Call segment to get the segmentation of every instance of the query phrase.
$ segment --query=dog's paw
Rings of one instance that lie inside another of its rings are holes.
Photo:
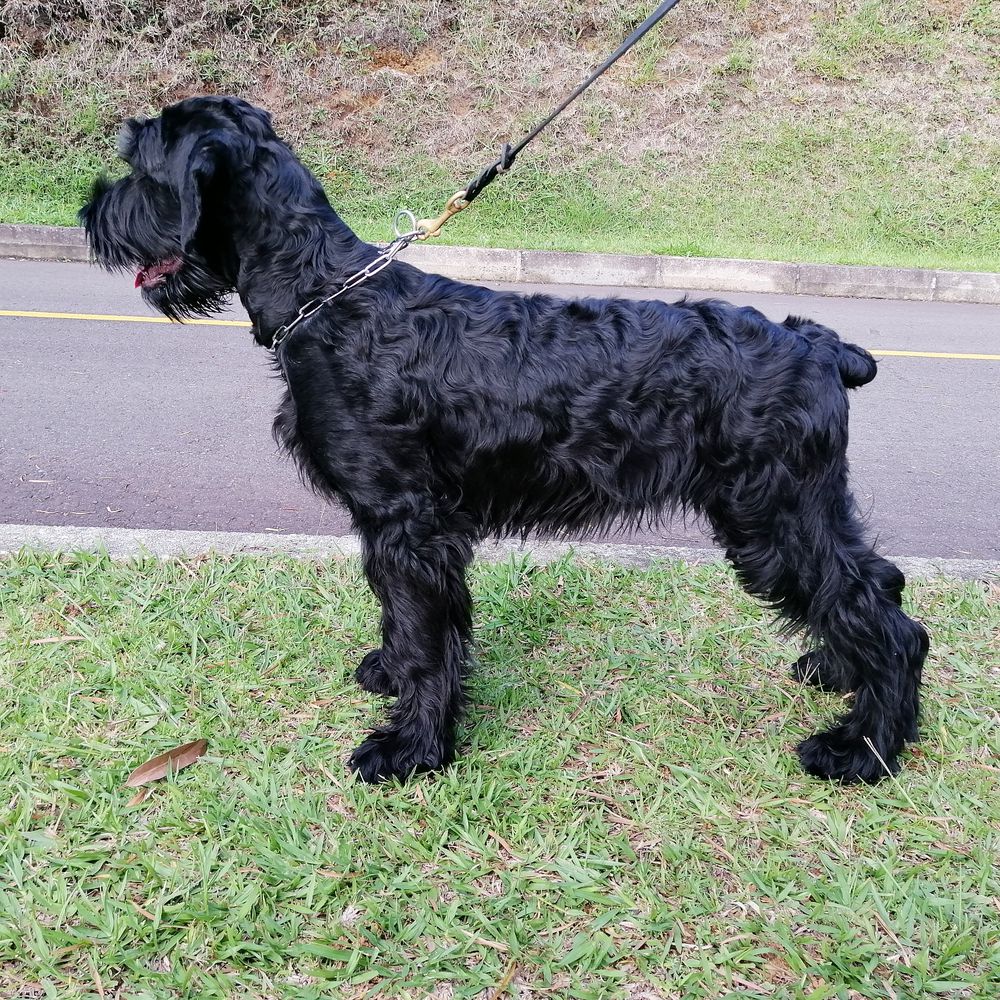
[[[797,751],[803,769],[811,775],[848,784],[853,783],[874,784],[888,776],[897,774],[900,769],[898,753],[875,745],[875,749],[864,740],[848,736],[843,727],[836,727],[829,731],[816,734],[799,744]]]
[[[355,678],[359,686],[370,693],[389,696],[394,696],[397,692],[397,686],[395,680],[382,664],[382,649],[375,649],[365,655],[355,673]]]
[[[814,686],[822,691],[845,693],[852,689],[848,680],[838,668],[829,662],[827,652],[820,648],[811,650],[800,656],[791,667],[791,675],[798,682]]]
[[[393,780],[404,781],[416,774],[439,770],[450,763],[450,755],[439,749],[433,749],[414,741],[405,739],[400,732],[393,730],[380,730],[372,733],[351,755],[349,765],[362,781],[373,783]]]

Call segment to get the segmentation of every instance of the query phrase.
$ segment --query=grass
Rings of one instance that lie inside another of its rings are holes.
[[[863,162],[852,151],[862,121],[817,116],[808,127],[779,124],[763,135],[735,140],[715,161],[703,164],[699,178],[671,177],[668,161],[655,153],[645,156],[642,169],[628,177],[619,166],[592,159],[554,174],[527,163],[497,182],[444,232],[443,242],[468,245],[709,257],[723,257],[980,270],[1000,270],[1000,197],[995,172],[978,163],[973,143],[960,137],[919,152],[924,169],[901,175],[899,165],[918,156],[905,134],[869,128]],[[440,164],[419,161],[387,176],[384,186],[373,191],[356,165],[313,149],[304,157],[323,177],[333,202],[347,221],[368,239],[388,239],[391,218],[397,206],[416,207],[416,215],[435,215],[449,193],[472,177],[451,175]],[[942,170],[950,175],[945,189],[937,185]]]
[[[822,23],[817,33],[816,47],[805,57],[814,59],[818,65],[834,68],[832,75],[842,79],[858,78],[866,67],[885,58],[910,59],[917,57],[924,62],[939,60],[945,56],[946,44],[940,28],[941,10],[933,5],[907,0],[890,3],[885,0],[864,0],[843,10],[836,4],[831,19]]]
[[[446,230],[445,241],[470,245],[1000,270],[1000,142],[992,109],[1000,98],[1000,7],[992,0],[849,0],[753,4],[745,0],[707,0],[678,10],[526,152],[516,168]],[[493,158],[501,141],[522,135],[646,14],[648,5],[514,0],[500,7],[419,2],[363,6],[349,0],[281,4],[273,0],[206,0],[196,13],[187,5],[134,0],[124,7],[102,0],[42,17],[35,2],[9,0],[0,48],[0,221],[70,225],[98,167],[111,161],[112,139],[123,116],[202,91],[237,92],[273,109],[279,126],[320,174],[338,211],[368,239],[384,239],[401,204],[421,216],[437,214],[446,198]]]
[[[979,164],[969,141],[960,137],[921,152],[927,170],[901,176],[898,165],[915,154],[904,135],[871,132],[864,164],[843,155],[855,140],[857,124],[826,120],[805,128],[778,127],[772,135],[736,142],[719,161],[705,165],[700,179],[667,178],[667,169],[654,154],[646,158],[644,171],[631,175],[604,161],[590,160],[555,173],[527,162],[492,186],[471,209],[451,222],[439,242],[477,246],[803,261],[1000,271],[1000,202],[995,173]],[[472,178],[426,158],[387,173],[378,189],[370,186],[358,158],[315,147],[304,151],[304,159],[322,175],[334,206],[359,234],[370,240],[389,240],[395,210],[408,206],[419,216],[435,216],[451,191]],[[44,168],[25,159],[15,160],[0,177],[0,218],[7,221],[71,226],[95,175],[106,165],[95,154],[73,150],[48,161]],[[938,172],[949,171],[948,187],[939,187]]]
[[[474,574],[480,665],[472,687],[472,722],[463,759],[446,774],[400,787],[363,788],[345,774],[343,757],[381,708],[351,682],[351,667],[376,640],[377,610],[354,565],[246,557],[121,564],[96,556],[23,555],[0,562],[0,851],[0,995],[16,997],[245,998],[546,996],[584,998],[994,998],[1000,989],[998,692],[1000,597],[996,584],[916,582],[908,597],[932,632],[923,742],[909,754],[900,778],[870,789],[832,787],[799,774],[790,747],[838,709],[838,699],[794,686],[785,673],[793,652],[724,570],[666,564],[643,571],[576,565],[479,565]],[[201,735],[210,754],[132,806],[122,781],[144,759]]]

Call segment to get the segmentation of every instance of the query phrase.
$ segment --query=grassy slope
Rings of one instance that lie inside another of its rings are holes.
[[[818,0],[764,4],[751,0],[707,0],[679,7],[667,24],[606,78],[448,233],[447,240],[475,244],[1000,269],[1000,57],[1000,6],[991,0]],[[648,4],[543,0],[498,5],[386,3],[205,0],[198,10],[179,2],[95,0],[79,11],[61,4],[8,0],[0,86],[0,219],[70,224],[95,170],[110,159],[111,138],[122,115],[202,90],[236,91],[268,106],[327,185],[336,206],[364,236],[384,239],[397,206],[432,215],[447,196],[491,157],[499,142],[534,122],[647,11]]]
[[[995,998],[1000,991],[998,689],[1000,590],[980,584],[915,583],[908,598],[932,631],[924,734],[899,779],[873,789],[831,787],[800,775],[789,749],[837,710],[839,699],[796,687],[785,674],[793,648],[775,640],[764,615],[721,569],[666,566],[643,572],[563,564],[534,571],[525,565],[479,566],[475,574],[481,666],[472,687],[474,730],[464,759],[445,775],[400,788],[359,788],[344,773],[343,758],[380,706],[353,686],[349,671],[376,638],[377,612],[354,566],[248,558],[120,565],[103,559],[24,556],[0,564],[0,995],[135,998],[491,997],[509,979],[543,996],[590,998]],[[201,734],[209,739],[209,755],[132,807],[121,781],[142,760]]]

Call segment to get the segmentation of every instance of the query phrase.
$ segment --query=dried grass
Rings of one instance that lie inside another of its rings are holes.
[[[0,7],[4,140],[25,151],[48,133],[102,149],[121,115],[157,107],[197,92],[237,92],[274,110],[283,131],[298,143],[323,144],[398,162],[417,152],[465,165],[539,116],[646,13],[647,3],[519,1],[483,7],[468,0],[362,4],[345,0],[281,3],[276,0],[164,0],[6,0]],[[710,0],[681,8],[554,127],[551,139],[532,153],[554,167],[598,146],[634,157],[655,149],[678,167],[710,155],[730,124],[749,134],[775,119],[866,108],[927,136],[1000,128],[996,99],[995,17],[983,0],[937,0],[928,7],[868,0],[782,2],[761,7],[737,0]]]

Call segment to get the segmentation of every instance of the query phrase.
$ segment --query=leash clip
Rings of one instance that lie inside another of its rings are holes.
[[[466,208],[469,203],[466,199],[466,190],[463,189],[452,195],[448,200],[442,213],[434,219],[421,219],[416,221],[414,228],[422,234],[416,238],[420,240],[424,240],[438,236],[445,223],[451,218]]]

